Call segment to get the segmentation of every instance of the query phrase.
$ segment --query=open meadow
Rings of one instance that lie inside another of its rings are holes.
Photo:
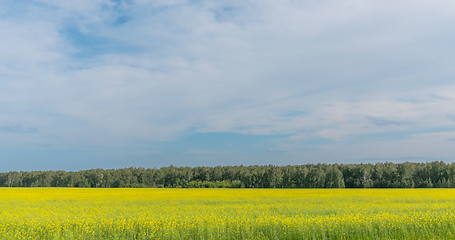
[[[1,188],[0,193],[0,239],[275,239],[455,239],[455,189],[449,189],[254,189],[99,189],[65,188]]]

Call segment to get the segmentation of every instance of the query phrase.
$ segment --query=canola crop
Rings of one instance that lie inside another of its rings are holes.
[[[0,193],[0,239],[170,239],[198,239],[203,240],[224,239],[360,239],[455,239],[455,189],[143,189],[92,189],[70,188],[1,188]]]

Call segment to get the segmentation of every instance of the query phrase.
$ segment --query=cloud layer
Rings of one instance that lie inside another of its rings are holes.
[[[216,164],[230,164],[229,159],[248,157],[255,164],[266,156],[267,163],[282,164],[293,162],[388,160],[429,160],[438,159],[449,160],[454,153],[455,113],[454,54],[451,46],[455,38],[452,28],[455,18],[455,4],[451,1],[419,1],[369,2],[357,0],[330,1],[184,1],[66,1],[38,0],[29,2],[3,1],[0,10],[0,108],[0,140],[5,149],[13,151],[30,151],[45,148],[49,151],[90,151],[94,148],[114,152],[120,151],[122,156],[113,164],[112,155],[87,157],[98,159],[100,167],[117,167],[135,163],[128,160],[144,149],[143,159],[167,159],[144,161],[139,164],[150,166],[173,164],[183,165],[192,163],[171,154],[173,148],[164,148],[161,143],[176,144],[191,135],[226,133],[271,138],[270,143],[251,151],[231,154],[187,147],[182,154],[196,160],[227,159]],[[59,162],[59,169],[70,166]],[[49,157],[49,166],[55,157]],[[93,167],[88,163],[83,167]]]

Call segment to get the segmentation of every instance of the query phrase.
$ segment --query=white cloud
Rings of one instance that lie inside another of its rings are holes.
[[[446,116],[453,114],[454,88],[452,84],[454,56],[449,50],[455,36],[450,26],[454,19],[455,5],[452,1],[419,1],[370,2],[350,0],[346,1],[197,1],[144,1],[115,3],[108,1],[80,1],[74,2],[42,1],[11,16],[0,18],[0,83],[0,106],[8,110],[0,115],[0,122],[5,125],[18,123],[39,128],[39,133],[28,137],[34,141],[84,143],[126,141],[133,139],[174,140],[188,131],[211,132],[228,132],[263,135],[290,135],[290,140],[298,143],[301,139],[324,138],[342,142],[351,136],[452,127],[455,123]],[[83,36],[117,44],[113,49],[90,49],[91,42],[64,36],[67,25],[77,28]],[[74,56],[86,43],[88,57]],[[413,141],[404,144],[420,146],[423,142]],[[124,17],[124,23],[115,24],[119,17]]]

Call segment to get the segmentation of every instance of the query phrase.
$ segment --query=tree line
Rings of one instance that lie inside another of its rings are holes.
[[[284,166],[227,166],[205,167],[178,167],[172,166],[155,169],[135,168],[113,169],[106,170],[102,169],[94,169],[70,172],[64,171],[33,171],[29,172],[19,171],[0,173],[0,187],[79,187],[102,188],[137,187],[201,188],[421,188],[436,187],[440,188],[455,187],[455,163],[445,163],[441,161],[428,163],[387,163],[365,164],[315,164]]]

